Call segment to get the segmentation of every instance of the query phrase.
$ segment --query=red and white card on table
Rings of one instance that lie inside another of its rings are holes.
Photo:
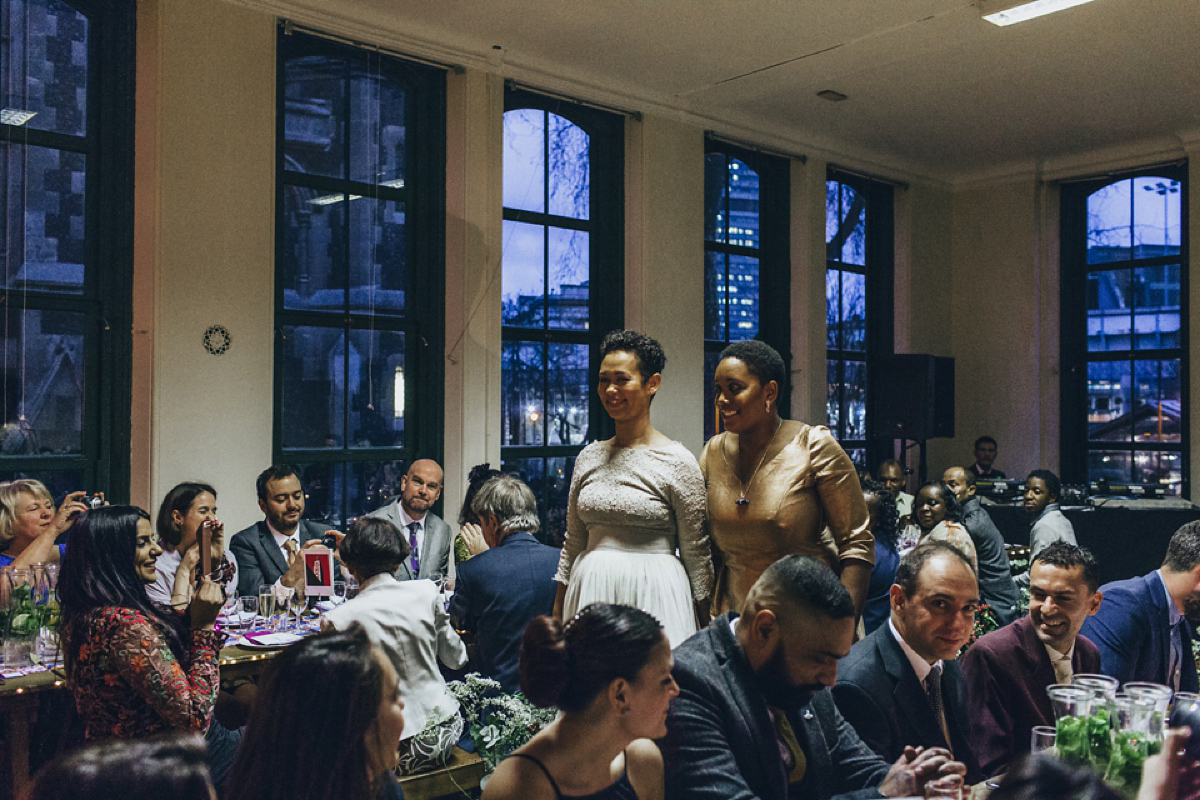
[[[306,596],[329,597],[333,595],[333,560],[332,551],[321,544],[301,550],[305,566],[305,592]]]

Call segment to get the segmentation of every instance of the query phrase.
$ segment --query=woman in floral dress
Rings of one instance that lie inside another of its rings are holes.
[[[139,738],[165,731],[206,731],[219,688],[218,655],[222,640],[213,625],[224,598],[219,586],[205,575],[185,612],[179,613],[151,603],[144,588],[156,579],[155,561],[162,552],[145,511],[131,506],[110,506],[86,512],[72,529],[58,587],[67,675],[88,738]]]

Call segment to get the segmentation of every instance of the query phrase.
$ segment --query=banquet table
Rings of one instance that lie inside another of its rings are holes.
[[[8,750],[7,763],[10,779],[7,795],[0,786],[0,797],[16,797],[29,780],[30,754],[30,737],[34,712],[37,707],[39,693],[65,690],[66,680],[61,668],[6,679],[0,686],[0,717],[4,720]],[[240,646],[227,646],[221,650],[219,662],[222,679],[257,676],[278,651],[245,648]]]

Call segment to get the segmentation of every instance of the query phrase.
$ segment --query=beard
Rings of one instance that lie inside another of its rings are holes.
[[[801,709],[809,703],[816,692],[824,688],[824,684],[812,684],[792,685],[789,680],[786,659],[781,642],[765,663],[754,672],[756,683],[768,705],[785,711]]]
[[[1194,623],[1200,623],[1200,590],[1189,594],[1183,601],[1183,615],[1190,621]]]

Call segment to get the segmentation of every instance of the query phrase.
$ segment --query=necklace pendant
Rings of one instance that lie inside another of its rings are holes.
[[[741,497],[735,501],[735,504],[741,506],[747,506],[751,503],[747,498]]]

